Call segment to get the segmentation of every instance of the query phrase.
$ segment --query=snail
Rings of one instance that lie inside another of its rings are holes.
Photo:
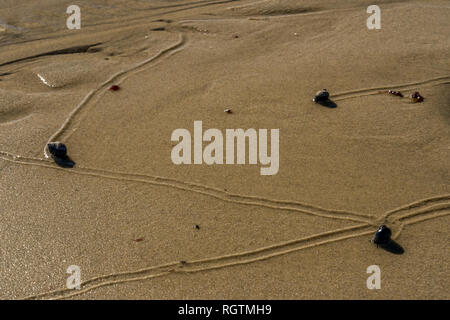
[[[52,142],[47,144],[47,146],[50,153],[55,162],[62,167],[68,168],[72,168],[75,164],[75,162],[70,159],[67,154],[67,147],[61,142]]]
[[[117,85],[112,85],[109,89],[109,90],[114,91],[116,91],[120,89],[121,88]]]
[[[67,148],[63,143],[59,142],[52,142],[54,143],[49,143],[48,146],[49,152],[50,152],[52,156],[61,158],[66,156],[67,154]]]
[[[403,95],[400,91],[388,90],[388,93],[396,96],[403,97]]]
[[[379,246],[383,249],[391,253],[399,255],[404,253],[404,249],[397,243],[393,240],[391,238],[392,233],[390,229],[385,225],[381,225],[376,232],[375,236],[371,242],[375,243],[377,245],[377,249]]]
[[[336,108],[337,106],[334,102],[329,99],[330,95],[328,91],[325,89],[320,90],[322,91],[318,91],[313,99],[313,102],[329,108]]]
[[[420,95],[420,93],[418,92],[414,92],[414,93],[410,95],[410,99],[411,98],[413,103],[422,102],[424,101],[424,97]]]
[[[384,245],[388,243],[391,239],[391,235],[392,233],[390,229],[385,225],[381,225],[378,229],[373,240],[373,244],[374,242],[377,246],[378,248],[378,245]]]
[[[329,100],[329,93],[326,89],[322,89],[322,90],[317,92],[313,100],[313,102],[320,103],[318,102],[323,102]]]

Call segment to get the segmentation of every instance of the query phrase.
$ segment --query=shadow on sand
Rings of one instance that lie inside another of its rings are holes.
[[[71,158],[66,155],[61,157],[53,156],[54,161],[60,166],[64,168],[70,168],[74,167],[75,163]]]
[[[328,100],[323,100],[315,102],[325,107],[330,108],[336,108],[337,106],[337,104],[331,100],[327,99]]]
[[[390,239],[390,240],[383,244],[378,245],[385,250],[391,253],[396,254],[402,254],[404,253],[404,249],[397,243],[394,240]]]

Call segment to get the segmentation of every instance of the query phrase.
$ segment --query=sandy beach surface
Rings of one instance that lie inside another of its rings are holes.
[[[167,0],[155,1],[133,0],[0,0],[0,299],[449,299],[450,159],[450,3],[444,0],[403,1],[337,0]],[[202,121],[203,129],[279,129],[279,169],[276,175],[260,175],[260,165],[175,165],[171,159],[173,130],[183,127],[194,133],[194,121]],[[76,167],[63,169],[43,154],[48,141],[63,141]],[[388,225],[396,242],[406,250],[402,255],[393,254],[370,243],[379,225]],[[66,9],[74,3],[81,8],[81,29],[68,30]],[[367,6],[375,4],[381,8],[381,29],[367,29]],[[79,291],[66,288],[68,266],[80,266],[82,283]],[[311,102],[315,92],[326,87],[337,108],[328,108]],[[381,289],[368,290],[366,282],[371,264],[381,269]],[[415,104],[407,97],[417,90],[426,100]],[[390,89],[403,92],[403,98],[385,93]],[[112,84],[120,86],[120,91],[108,90]]]

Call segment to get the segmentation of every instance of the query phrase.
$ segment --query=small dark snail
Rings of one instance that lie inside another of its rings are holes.
[[[109,89],[109,90],[114,91],[116,91],[120,89],[121,88],[117,85],[112,85]]]
[[[329,93],[326,89],[322,89],[322,90],[317,92],[313,100],[313,102],[315,102],[317,103],[329,100]]]
[[[424,101],[424,97],[420,95],[420,93],[418,92],[414,92],[414,93],[410,95],[410,99],[411,98],[413,103],[422,102]]]
[[[336,103],[335,103],[329,99],[330,95],[328,91],[325,89],[320,90],[322,91],[318,91],[313,99],[313,102],[329,108],[335,108],[337,107]]]
[[[67,155],[67,149],[65,145],[63,143],[59,142],[52,142],[54,143],[49,143],[48,146],[49,152],[50,152],[52,156],[59,157],[63,157]]]
[[[47,146],[50,153],[55,162],[62,167],[67,168],[72,168],[75,164],[75,162],[70,159],[67,154],[67,147],[61,142],[52,142],[47,145]]]
[[[388,90],[388,93],[396,96],[403,97],[403,94],[399,91]]]
[[[373,243],[377,244],[377,248],[378,246],[379,245],[383,245],[388,243],[391,239],[391,235],[392,233],[390,229],[385,225],[381,225],[378,229],[373,240]]]

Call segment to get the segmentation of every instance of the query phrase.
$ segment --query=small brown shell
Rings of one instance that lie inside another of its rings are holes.
[[[400,91],[388,90],[388,93],[396,96],[403,97],[404,97],[403,95]]]
[[[420,93],[418,92],[414,92],[414,93],[410,95],[410,97],[413,103],[419,103],[424,101],[424,97],[420,95]]]

